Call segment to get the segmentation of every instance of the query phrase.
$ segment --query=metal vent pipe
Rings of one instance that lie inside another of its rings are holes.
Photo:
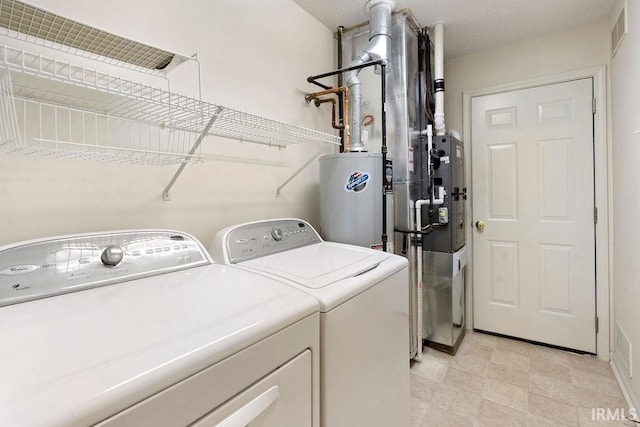
[[[365,4],[365,11],[370,12],[370,32],[369,45],[349,65],[350,67],[360,65],[366,62],[378,60],[383,60],[389,71],[389,66],[391,31],[392,22],[391,17],[396,4],[395,0],[367,0]],[[349,121],[350,125],[350,139],[351,143],[350,150],[358,152],[366,151],[361,139],[362,131],[362,99],[361,82],[358,76],[360,69],[347,72],[345,76],[347,86],[350,92],[351,104]]]

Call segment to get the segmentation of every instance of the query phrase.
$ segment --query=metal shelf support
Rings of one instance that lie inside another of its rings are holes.
[[[279,196],[282,189],[287,185],[298,175],[317,158],[325,151],[321,149],[312,157],[306,162],[296,171],[279,186],[278,187],[276,191],[276,196]]]
[[[222,106],[218,106],[216,112],[212,115],[204,129],[190,150],[187,157],[185,157],[185,162],[182,163],[167,186],[165,188],[163,192],[163,201],[170,201],[170,190],[177,180],[183,171],[187,164],[186,160],[196,152],[204,138],[208,133],[212,126],[215,122],[224,108]]]

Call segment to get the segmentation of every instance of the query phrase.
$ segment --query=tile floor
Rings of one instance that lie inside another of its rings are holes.
[[[608,363],[589,357],[471,331],[468,331],[456,357],[425,347],[422,362],[412,362],[411,373],[412,426],[460,427],[465,426],[595,426],[599,425],[640,426],[629,421],[600,421],[592,419],[598,408],[610,408],[613,414],[616,408],[628,414],[625,400]]]

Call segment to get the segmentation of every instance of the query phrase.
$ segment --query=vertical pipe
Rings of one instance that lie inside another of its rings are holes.
[[[419,362],[422,358],[422,350],[424,334],[423,319],[423,312],[424,308],[423,303],[423,254],[424,236],[421,236],[420,246],[417,252],[417,260],[418,290],[417,294],[418,304],[418,314],[417,318],[418,324],[418,350],[416,358]],[[432,125],[428,124],[426,129],[427,137],[427,154],[426,158],[427,168],[427,177],[426,181],[428,184],[427,190],[432,186],[431,173],[432,129]],[[422,216],[421,208],[424,203],[433,206],[430,200],[416,200],[415,205],[415,212],[416,230],[422,231]]]
[[[443,22],[439,22],[434,25],[434,58],[435,100],[434,126],[436,135],[445,135],[444,102],[444,90],[445,82],[444,78],[443,31]]]
[[[385,186],[387,155],[386,130],[386,65],[383,61],[380,66],[381,72],[381,102],[382,106],[381,117],[382,139],[382,145],[381,149],[382,153],[382,180],[383,184],[382,211],[382,237],[383,251],[387,252],[387,192]]]
[[[431,202],[431,206],[433,206],[434,192],[434,184],[433,175],[434,173],[432,157],[433,147],[433,130],[432,125],[427,125],[427,140],[428,162],[428,186],[427,188],[429,192],[428,200]]]
[[[343,34],[344,26],[337,26],[337,66],[340,70],[343,66]],[[339,101],[339,106],[338,113],[339,123],[344,123],[344,116],[345,112],[343,107],[344,97],[343,93],[340,92],[338,95]],[[345,148],[345,143],[344,139],[345,135],[345,130],[341,129],[339,133],[341,140],[340,148],[340,152],[344,152]],[[343,74],[339,72],[338,77],[338,87],[343,87]]]
[[[422,198],[423,189],[428,181],[428,173],[429,157],[424,154],[426,152],[425,139],[426,126],[429,122],[428,113],[428,101],[429,74],[426,69],[427,63],[426,57],[428,53],[426,46],[428,40],[426,34],[426,29],[421,29],[418,35],[418,87],[418,97],[417,102],[418,116],[417,114],[419,131],[417,150],[420,171],[419,185],[416,185],[416,189],[413,193],[416,199]]]
[[[418,289],[417,290],[417,338],[418,342],[417,353],[415,358],[418,362],[422,360],[423,346],[423,337],[424,333],[423,322],[423,274],[422,270],[423,256],[423,242],[424,236],[421,236],[421,240],[418,251],[417,270],[418,281],[417,284]],[[416,229],[419,233],[422,229],[421,218],[421,209],[422,205],[427,204],[428,200],[416,200],[414,205],[415,211]]]

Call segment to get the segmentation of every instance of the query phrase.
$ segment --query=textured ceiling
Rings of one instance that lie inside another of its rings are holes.
[[[445,22],[444,32],[445,56],[454,57],[494,47],[603,19],[607,18],[617,0],[397,0],[396,10],[409,8],[421,26],[430,26],[439,21]],[[348,27],[367,21],[368,17],[363,8],[364,0],[294,0],[297,4],[333,31],[340,25]]]

